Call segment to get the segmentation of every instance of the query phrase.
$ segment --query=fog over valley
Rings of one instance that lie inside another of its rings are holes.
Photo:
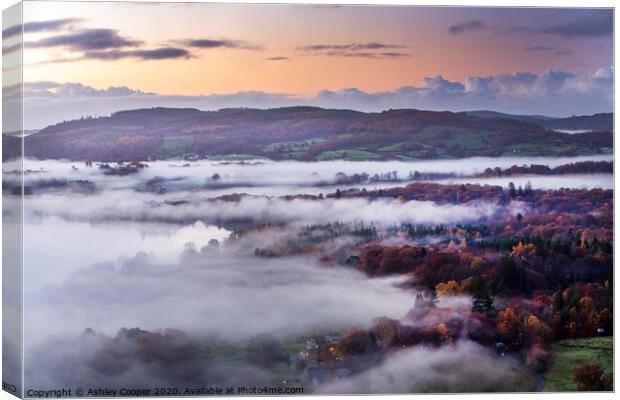
[[[581,163],[611,163],[611,155],[567,158],[480,158],[407,162],[393,161],[371,162],[330,161],[320,162],[278,162],[262,159],[238,161],[178,160],[117,164],[26,159],[24,165],[24,253],[26,358],[31,361],[27,374],[38,386],[55,382],[84,385],[97,381],[115,387],[151,382],[170,382],[169,363],[156,364],[134,357],[112,374],[101,352],[113,345],[123,349],[144,345],[136,339],[147,334],[182,352],[197,345],[215,349],[234,348],[248,356],[237,361],[209,355],[206,363],[189,356],[178,362],[218,382],[261,382],[265,379],[281,379],[269,365],[251,361],[251,345],[257,340],[275,340],[296,350],[313,337],[333,336],[344,339],[358,330],[374,330],[383,317],[414,330],[435,329],[443,317],[418,315],[419,296],[429,296],[418,274],[369,271],[373,245],[414,254],[413,259],[446,248],[455,254],[481,240],[446,233],[446,229],[533,218],[548,206],[528,200],[528,194],[539,196],[556,189],[593,190],[613,188],[611,173],[573,173]],[[404,349],[379,357],[370,353],[350,380],[315,385],[317,391],[331,393],[415,391],[499,390],[500,382],[488,374],[475,375],[457,367],[477,360],[515,387],[523,384],[523,372],[511,362],[497,361],[489,351],[465,334],[455,347]],[[436,299],[437,309],[452,313],[456,321],[471,308],[472,294],[461,292]],[[4,163],[4,171],[5,203],[18,205],[19,164]],[[64,357],[70,357],[72,365],[83,365],[85,372],[59,373]],[[536,175],[532,165],[545,166],[548,175]],[[204,381],[188,373],[180,373],[190,383]],[[397,262],[397,258],[376,265],[382,270]],[[17,224],[16,215],[4,213],[7,223]],[[411,382],[411,368],[424,372]],[[303,354],[288,353],[291,360],[312,356]],[[480,385],[463,383],[471,379],[479,380]],[[445,370],[446,363],[456,366]]]

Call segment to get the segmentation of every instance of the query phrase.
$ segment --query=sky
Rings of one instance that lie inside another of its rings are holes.
[[[610,9],[511,8],[223,4],[48,2],[25,2],[23,10],[24,32],[24,81],[25,117],[35,128],[84,115],[105,115],[120,109],[160,106],[178,106],[205,109],[240,106],[262,108],[303,104],[377,112],[389,108],[414,108],[453,111],[487,109],[505,112],[562,116],[611,111],[613,75],[613,15]],[[19,29],[5,24],[3,28],[3,53],[19,52]]]

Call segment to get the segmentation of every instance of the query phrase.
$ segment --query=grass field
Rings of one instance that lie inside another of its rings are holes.
[[[553,356],[549,369],[543,376],[545,382],[544,391],[575,391],[576,387],[572,380],[575,369],[585,362],[591,363],[596,362],[601,364],[607,373],[612,372],[613,368],[613,337],[599,337],[597,338],[569,339],[557,342],[552,347]]]
[[[169,137],[164,137],[163,142],[160,146],[158,150],[158,157],[165,158],[170,158],[184,155],[186,152],[188,147],[191,142],[192,138],[191,136],[173,136]]]
[[[216,161],[244,161],[264,159],[265,158],[260,156],[249,154],[230,154],[228,155],[216,155],[207,157],[211,160]]]
[[[362,150],[339,150],[335,151],[325,151],[318,155],[316,158],[317,161],[324,161],[337,159],[341,159],[351,161],[373,160],[377,160],[381,157],[374,153]]]
[[[269,152],[273,151],[286,152],[298,152],[305,151],[309,149],[313,146],[322,143],[326,141],[325,139],[308,139],[310,140],[296,141],[288,141],[272,143],[264,146],[264,150]]]

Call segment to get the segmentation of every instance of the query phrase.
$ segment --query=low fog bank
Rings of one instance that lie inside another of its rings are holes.
[[[205,343],[179,330],[148,331],[134,328],[122,329],[114,335],[104,335],[91,330],[62,339],[51,340],[38,346],[27,355],[26,388],[39,389],[60,386],[90,388],[104,387],[113,390],[124,388],[137,389],[162,385],[179,388],[179,395],[183,395],[185,388],[193,389],[212,386],[261,386],[282,378],[277,372],[244,359],[225,362],[212,358],[208,351],[202,350]],[[360,373],[325,384],[305,387],[305,393],[334,394],[450,393],[534,391],[534,378],[511,358],[501,358],[473,342],[462,340],[451,345],[438,348],[414,347],[385,355],[380,364]]]
[[[337,223],[374,225],[378,228],[404,223],[437,225],[485,221],[529,211],[524,203],[516,201],[503,205],[486,201],[441,205],[428,201],[400,201],[392,198],[284,199],[273,196],[298,193],[327,193],[329,188],[312,186],[341,172],[348,174],[398,171],[404,177],[409,171],[475,173],[490,167],[527,163],[559,165],[580,160],[571,159],[479,159],[414,162],[375,162],[275,163],[267,160],[254,165],[222,162],[154,162],[133,175],[105,176],[99,168],[58,161],[26,161],[26,181],[33,183],[56,179],[92,181],[94,189],[80,194],[64,189],[34,192],[25,199],[24,252],[26,355],[30,368],[26,373],[30,385],[87,386],[92,383],[114,387],[190,382],[224,382],[232,374],[241,384],[269,382],[273,375],[252,365],[206,365],[194,356],[200,353],[195,346],[205,340],[246,341],[258,335],[295,336],[368,325],[379,316],[400,319],[412,309],[416,292],[406,289],[409,276],[370,279],[354,268],[326,266],[316,248],[302,256],[256,257],[256,250],[293,242],[299,230],[308,225]],[[419,349],[397,352],[378,367],[320,390],[327,393],[370,393],[509,390],[515,371],[474,344],[463,342],[441,350]],[[469,297],[440,298],[440,305],[458,309],[471,307]],[[327,246],[342,248],[360,240],[344,235],[328,240]],[[120,328],[143,328],[152,346],[145,348],[131,330],[119,334]],[[145,183],[159,176],[167,180],[168,191],[149,190]],[[240,221],[262,228],[238,236],[240,229],[227,226]],[[233,186],[204,188],[216,175]],[[227,200],[216,197],[246,190],[256,193]],[[18,196],[8,196],[4,201],[18,201]],[[605,156],[580,159],[611,159]]]
[[[119,389],[150,388],[165,384],[176,387],[193,381],[198,382],[204,377],[205,369],[198,343],[182,332],[171,330],[160,332],[142,332],[137,329],[124,329],[112,337],[97,333],[89,329],[80,334],[72,334],[62,338],[52,339],[36,346],[31,351],[26,353],[25,364],[25,388],[33,390],[47,390],[55,388],[81,388],[85,390],[97,388]]]
[[[243,196],[237,200],[204,199],[188,200],[181,198],[175,201],[155,202],[133,198],[117,191],[97,196],[85,196],[73,207],[67,207],[67,200],[66,196],[44,195],[29,198],[26,207],[27,218],[34,221],[38,218],[46,216],[59,216],[68,220],[97,222],[112,221],[153,221],[177,223],[193,223],[198,220],[213,224],[229,221],[246,221],[278,223],[322,224],[338,222],[347,223],[359,222],[380,224],[384,226],[406,222],[416,224],[452,224],[464,222],[474,222],[486,219],[527,212],[522,202],[513,202],[508,205],[500,205],[491,202],[477,201],[466,204],[451,204],[441,205],[428,201],[412,201],[402,202],[396,199],[382,198],[372,200],[363,198],[331,199],[315,200],[298,198],[293,200],[253,196]]]
[[[531,175],[484,178],[469,178],[440,180],[434,181],[435,183],[448,184],[470,184],[489,185],[507,187],[511,181],[516,186],[525,187],[529,182],[534,189],[555,190],[563,188],[586,189],[600,188],[603,189],[614,189],[614,178],[612,174],[591,174],[583,175],[575,174],[573,175],[537,176]]]
[[[414,300],[413,293],[396,287],[408,278],[397,277],[368,280],[362,273],[351,269],[320,266],[309,258],[299,257],[268,259],[242,257],[215,249],[206,249],[201,252],[189,249],[183,254],[179,265],[160,264],[145,254],[112,262],[93,264],[70,274],[60,285],[49,285],[26,305],[26,343],[33,344],[51,335],[70,334],[89,328],[111,335],[121,327],[139,327],[147,329],[177,328],[192,334],[242,340],[264,333],[279,335],[302,333],[318,329],[340,329],[355,325],[365,326],[378,316],[401,317],[411,308]],[[60,325],[53,321],[64,321]]]
[[[107,189],[132,187],[145,190],[147,182],[155,182],[164,179],[167,190],[186,190],[209,187],[228,187],[299,186],[304,187],[333,182],[336,174],[340,172],[348,176],[365,173],[369,176],[395,174],[402,179],[406,178],[410,172],[468,175],[481,173],[487,168],[499,167],[503,169],[515,166],[534,164],[547,165],[552,168],[560,165],[583,161],[613,161],[613,156],[608,155],[549,158],[545,157],[502,157],[498,158],[480,157],[447,160],[395,161],[332,161],[312,162],[256,160],[240,162],[234,161],[214,161],[210,160],[190,161],[175,160],[147,162],[148,167],[140,169],[137,173],[123,176],[106,175],[96,164],[92,167],[86,167],[84,163],[54,160],[41,160],[25,159],[24,164],[26,186],[52,178],[62,180],[86,180],[96,182],[98,187]],[[2,165],[6,181],[17,179],[17,175],[11,176],[12,164]]]
[[[178,330],[171,329],[148,331],[137,328],[123,328],[113,335],[106,335],[87,329],[82,333],[51,340],[36,346],[26,357],[25,381],[27,390],[48,390],[56,388],[81,388],[86,392],[80,397],[123,397],[205,395],[214,393],[201,392],[201,388],[239,386],[262,386],[279,378],[277,372],[243,359],[231,362],[223,362],[212,358],[203,341]],[[156,392],[156,388],[177,388],[177,392]],[[101,388],[109,392],[88,394],[87,390],[96,390]]]
[[[69,221],[56,216],[40,218],[36,221],[27,221],[24,225],[24,234],[28,239],[24,244],[24,280],[29,283],[25,289],[27,299],[35,295],[46,285],[62,283],[68,275],[85,266],[104,261],[113,261],[123,257],[134,255],[140,250],[159,262],[173,264],[179,262],[179,257],[189,243],[193,243],[199,248],[208,245],[209,241],[216,240],[221,243],[229,237],[231,232],[225,229],[205,224],[199,221],[185,225],[142,222],[105,222],[94,224],[82,221]],[[62,240],[50,241],[55,237],[62,237]]]
[[[400,351],[387,358],[381,365],[348,379],[342,379],[319,388],[319,392],[325,394],[369,394],[418,393],[452,393],[534,391],[534,382],[532,377],[528,377],[526,372],[516,367],[516,361],[501,359],[481,346],[469,341],[458,341],[455,345],[438,348],[429,348],[417,347]]]

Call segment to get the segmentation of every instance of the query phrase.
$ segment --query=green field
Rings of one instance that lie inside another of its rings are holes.
[[[377,160],[381,157],[377,154],[362,150],[338,150],[336,151],[325,151],[318,155],[316,158],[317,161],[323,161],[339,159],[350,161]]]
[[[164,137],[163,142],[160,146],[157,153],[157,158],[169,158],[181,156],[185,154],[188,146],[192,140],[192,136],[172,136],[168,137]]]
[[[216,155],[207,157],[211,160],[216,161],[242,161],[255,160],[264,159],[265,157],[255,155],[247,154],[231,154],[227,155]]]
[[[400,142],[393,144],[381,147],[382,148],[377,149],[377,151],[382,152],[397,152],[401,150],[403,146],[404,146],[408,143],[406,142]]]
[[[571,339],[559,341],[552,346],[552,360],[548,370],[543,376],[545,382],[544,391],[556,392],[557,391],[576,391],[576,387],[572,380],[575,369],[585,362],[591,363],[596,362],[601,364],[607,373],[613,371],[613,337],[599,337],[597,338]]]
[[[308,139],[310,140],[294,141],[288,141],[272,143],[264,146],[264,151],[292,152],[306,151],[314,145],[323,143],[327,140],[323,139]]]

